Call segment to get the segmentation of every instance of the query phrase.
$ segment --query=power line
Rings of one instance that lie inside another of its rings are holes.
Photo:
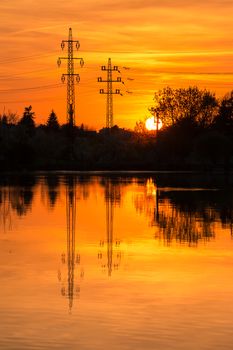
[[[51,85],[47,85],[32,87],[22,88],[8,89],[0,90],[0,93],[5,93],[19,91],[35,90],[40,89],[46,89],[62,87],[62,85],[60,84],[49,84]]]
[[[45,98],[33,99],[31,98],[27,100],[19,100],[15,101],[17,100],[7,101],[0,101],[0,104],[5,104],[9,103],[13,104],[24,103],[28,103],[30,100],[30,104],[32,102],[49,101],[55,101],[64,100],[61,98],[55,98],[57,97],[53,98],[54,97],[50,98]]]
[[[13,74],[5,75],[0,76],[0,80],[4,80],[20,76],[24,76],[25,75],[37,73],[50,72],[55,72],[55,69],[37,69],[39,70],[34,70],[25,72],[17,73]]]
[[[7,63],[12,63],[20,61],[24,61],[33,59],[37,59],[43,57],[48,57],[53,56],[56,52],[57,54],[57,49],[56,51],[54,50],[49,53],[39,54],[30,55],[26,56],[22,56],[11,58],[0,59],[0,63],[2,64]]]
[[[185,72],[177,71],[173,72],[167,71],[158,71],[160,72],[153,71],[153,74],[163,74],[180,75],[233,75],[233,72]]]

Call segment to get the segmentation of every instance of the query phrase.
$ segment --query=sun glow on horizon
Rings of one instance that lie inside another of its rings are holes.
[[[146,129],[150,131],[157,130],[158,127],[158,131],[159,130],[161,129],[163,124],[162,123],[161,119],[158,120],[158,126],[157,126],[157,122],[154,117],[149,117],[151,118],[148,118],[145,122]]]

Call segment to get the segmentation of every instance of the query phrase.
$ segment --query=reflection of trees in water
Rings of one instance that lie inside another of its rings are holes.
[[[232,234],[232,220],[233,208],[232,191],[202,190],[165,190],[156,188],[156,184],[153,188],[152,180],[150,178],[145,184],[144,191],[136,195],[134,199],[134,203],[137,211],[144,214],[150,218],[150,225],[156,226],[156,238],[162,239],[167,245],[175,240],[181,243],[185,242],[190,245],[197,244],[199,240],[207,241],[215,237],[215,226],[216,222],[221,222],[224,228],[230,228]]]
[[[75,188],[76,193],[76,196],[78,200],[82,199],[85,200],[89,198],[90,192],[90,184],[94,183],[93,182],[93,177],[90,176],[70,174],[68,175],[66,175],[61,178],[61,182],[66,186],[73,183],[75,181],[76,190]]]
[[[79,177],[77,179],[77,198],[80,199],[87,200],[89,198],[90,194],[90,188],[91,180],[90,178],[86,179],[83,179]]]
[[[221,195],[221,200],[222,204],[220,209],[219,210],[219,214],[220,218],[223,228],[228,228],[230,227],[231,234],[233,237],[233,195],[232,191],[224,191],[224,194]]]
[[[203,190],[189,191],[179,191],[161,192],[161,200],[163,200],[163,197],[168,198],[172,206],[173,206],[183,213],[189,213],[202,223],[203,227],[212,223],[220,222],[223,228],[232,228],[233,208],[233,201],[232,190],[230,189],[228,190],[209,190],[201,191]]]
[[[11,189],[10,192],[11,203],[12,209],[16,211],[17,215],[22,216],[27,214],[27,213],[31,208],[33,200],[33,190],[30,188],[14,188],[16,189]]]
[[[50,208],[54,208],[58,197],[59,191],[59,184],[60,186],[59,176],[55,174],[51,174],[53,175],[49,175],[45,176],[44,181],[46,187],[48,199],[48,201]]]
[[[214,237],[215,227],[215,222],[221,222],[223,228],[232,230],[233,214],[233,202],[232,189],[224,190],[193,190],[190,183],[188,188],[181,190],[175,186],[169,189],[165,187],[167,183],[170,184],[166,178],[162,184],[164,188],[157,188],[154,179],[150,179],[143,177],[122,176],[118,175],[110,176],[90,176],[73,174],[63,175],[52,174],[38,177],[31,175],[22,175],[7,177],[2,176],[0,179],[0,223],[4,230],[11,228],[12,218],[12,214],[16,214],[20,216],[26,215],[32,207],[33,203],[35,188],[38,182],[44,192],[45,203],[48,203],[51,208],[55,206],[61,192],[75,178],[75,189],[77,199],[88,199],[90,191],[94,191],[100,186],[104,189],[104,193],[106,206],[106,214],[107,238],[103,241],[115,242],[111,238],[111,231],[113,226],[114,206],[121,206],[124,192],[128,185],[137,184],[138,188],[143,185],[144,190],[135,191],[133,197],[134,202],[137,212],[144,214],[149,218],[151,226],[156,226],[156,236],[168,243],[174,240],[196,244],[200,239],[208,240]],[[182,186],[182,181],[178,186]]]
[[[2,227],[3,225],[3,231],[6,232],[6,230],[10,230],[12,226],[11,213],[11,204],[9,198],[9,189],[8,187],[0,190],[0,223]]]
[[[207,211],[202,218],[196,213],[182,211],[170,205],[166,211],[163,210],[163,201],[160,207],[159,215],[155,221],[155,225],[157,226],[157,231],[155,237],[161,239],[168,245],[175,240],[181,243],[186,242],[190,245],[197,244],[200,239],[206,241],[214,237],[214,224],[216,219],[214,212],[210,211],[210,212]]]
[[[76,189],[75,187],[76,195],[77,199],[84,199],[84,200],[88,199],[90,192],[90,187],[91,179],[88,175],[87,177],[73,174],[64,175],[54,174],[48,174],[43,177],[41,192],[43,204],[48,204],[49,208],[54,209],[58,200],[60,197],[61,193],[67,185],[74,182],[75,179],[75,183]]]
[[[2,178],[0,184],[1,188],[0,189],[0,216],[4,229],[11,229],[11,222],[12,214],[15,213],[19,216],[23,216],[27,214],[27,212],[32,208],[34,188],[36,184],[36,179],[32,176],[18,176],[16,179],[15,177],[6,179]]]
[[[131,183],[131,180],[127,179],[123,180],[122,177],[116,175],[114,176],[102,176],[99,180],[100,185],[104,188],[104,194],[105,202],[111,202],[113,205],[113,207],[117,206],[121,206],[122,195],[123,189]]]

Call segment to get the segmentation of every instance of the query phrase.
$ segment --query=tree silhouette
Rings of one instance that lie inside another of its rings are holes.
[[[137,121],[135,126],[134,129],[135,133],[140,134],[145,134],[147,133],[148,135],[148,130],[146,129],[145,122],[144,122],[140,120],[138,121]]]
[[[18,120],[18,118],[17,114],[10,111],[7,112],[9,113],[6,113],[0,114],[0,126],[12,125],[16,125]]]
[[[225,96],[221,102],[218,115],[216,118],[215,123],[216,128],[225,133],[229,134],[229,133],[233,134],[233,89],[230,93]]]
[[[58,120],[58,119],[55,112],[53,111],[55,110],[52,110],[48,118],[46,125],[49,129],[54,130],[58,130],[60,126]]]
[[[20,119],[18,124],[23,126],[29,129],[31,129],[35,128],[34,115],[36,113],[32,112],[32,107],[31,105],[27,107],[26,106],[22,117],[21,119]]]
[[[214,94],[206,90],[201,90],[197,87],[182,88],[174,89],[167,87],[162,90],[157,91],[154,96],[155,106],[149,109],[153,114],[156,113],[162,121],[164,126],[174,125],[184,119],[187,119],[196,124],[202,127],[207,127],[212,124],[214,119],[217,114],[218,108],[218,102]]]

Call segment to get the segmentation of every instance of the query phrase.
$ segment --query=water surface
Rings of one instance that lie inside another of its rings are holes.
[[[87,350],[111,349],[116,350],[193,349],[233,349],[233,256],[232,223],[233,207],[232,186],[227,179],[216,177],[206,178],[191,174],[142,174],[114,175],[47,174],[0,177],[0,304],[1,319],[0,336],[0,349],[76,349]]]

